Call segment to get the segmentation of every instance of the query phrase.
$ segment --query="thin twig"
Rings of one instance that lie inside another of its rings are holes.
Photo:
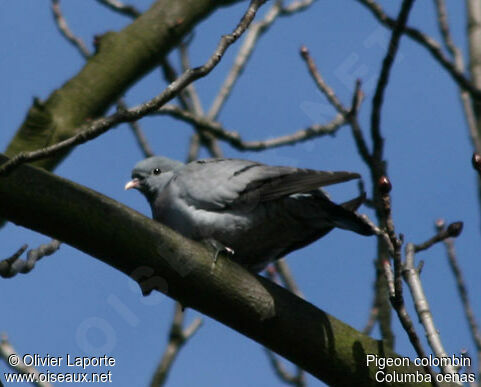
[[[73,33],[70,29],[61,11],[60,6],[60,0],[51,0],[53,16],[54,16],[55,23],[59,30],[62,35],[76,48],[85,59],[89,58],[90,54],[89,50],[81,38],[77,37]]]
[[[133,133],[138,145],[142,152],[145,157],[150,157],[155,155],[138,121],[133,121],[128,123]],[[117,109],[124,110],[128,109],[124,99],[122,97],[117,103]]]
[[[23,361],[22,356],[20,356],[9,341],[7,335],[3,332],[0,342],[0,357],[14,370],[19,373],[28,375],[32,375],[35,381],[32,383],[39,387],[54,387],[51,383],[47,382],[43,382],[39,380],[40,373],[32,366],[27,366]]]
[[[444,0],[434,0],[437,16],[438,24],[444,44],[454,59],[454,65],[459,73],[464,73],[465,69],[463,57],[460,49],[455,44],[450,31],[448,20],[447,12]],[[479,152],[481,151],[481,139],[480,141],[477,128],[475,115],[470,94],[464,88],[460,87],[459,88],[460,97],[469,131],[471,139],[476,150]]]
[[[30,250],[27,254],[27,260],[21,260],[20,257],[27,248],[29,246],[24,245],[14,254],[10,257],[1,261],[0,262],[0,277],[7,278],[11,278],[19,273],[26,274],[30,272],[38,261],[45,256],[53,255],[59,248],[61,243],[57,240],[53,239],[47,244],[41,244],[38,248]]]
[[[288,265],[285,259],[280,259],[282,260],[277,260],[274,264],[274,266],[285,287],[300,298],[304,298],[304,296],[296,283]]]
[[[444,242],[446,249],[449,265],[455,278],[458,291],[463,307],[466,319],[468,323],[470,332],[477,351],[477,355],[478,359],[481,359],[481,333],[474,314],[468,294],[468,292],[462,272],[458,262],[456,251],[454,245],[454,238],[446,238]],[[439,233],[445,228],[443,221],[438,221],[435,225]],[[481,370],[481,369],[478,369],[478,375]]]
[[[428,240],[422,243],[417,245],[413,245],[414,247],[414,252],[419,252],[425,250],[429,248],[436,243],[446,240],[447,238],[459,236],[462,230],[463,226],[463,222],[455,222],[451,223],[446,229],[445,227],[439,228],[437,234]],[[444,226],[444,221],[443,224]]]
[[[389,287],[391,304],[395,310],[402,325],[408,336],[410,341],[420,358],[427,356],[415,330],[413,322],[406,309],[403,295],[402,272],[402,239],[397,236],[392,216],[390,191],[392,186],[386,175],[385,164],[383,160],[383,142],[380,127],[380,115],[384,93],[389,78],[389,74],[399,46],[399,41],[407,21],[410,10],[415,0],[403,0],[395,27],[392,33],[388,49],[384,58],[373,101],[373,105],[371,117],[371,134],[373,141],[372,161],[369,165],[373,179],[377,182],[376,193],[377,214],[385,228],[393,247],[394,274],[391,270],[388,259],[382,259],[382,264]],[[439,385],[436,381],[434,371],[427,364],[424,368],[426,372],[430,374],[434,385]]]
[[[329,87],[322,77],[315,64],[313,59],[310,54],[306,46],[302,46],[300,50],[301,56],[305,61],[308,67],[309,72],[320,91],[322,91],[330,103],[335,107],[337,111],[345,116],[349,115],[349,112],[343,105],[337,97],[333,89]]]
[[[91,53],[82,40],[75,35],[69,27],[67,22],[60,9],[60,0],[52,0],[52,10],[54,15],[54,19],[59,30],[64,37],[80,52],[84,59],[88,60],[91,55]],[[129,123],[139,146],[146,157],[152,156],[153,153],[139,124],[135,121]],[[127,105],[123,99],[120,99],[117,104],[118,108],[123,110],[127,109]]]
[[[386,55],[384,57],[381,70],[372,102],[371,125],[371,136],[373,140],[373,158],[380,161],[383,157],[383,141],[380,130],[381,110],[384,98],[384,94],[389,78],[390,72],[398,50],[399,42],[404,31],[411,8],[414,3],[414,0],[404,0],[394,29],[393,30]]]
[[[314,61],[310,54],[308,49],[306,46],[302,46],[300,50],[301,57],[303,58],[307,65],[308,71],[318,87],[319,90],[323,93],[334,108],[348,121],[351,126],[353,136],[355,140],[357,148],[364,161],[369,164],[373,161],[362,133],[357,117],[359,106],[363,99],[363,94],[361,88],[361,83],[359,79],[356,83],[355,90],[353,95],[351,109],[347,109],[342,103],[336,95],[333,89],[325,82],[316,66]]]
[[[421,323],[425,330],[427,340],[434,353],[437,358],[444,358],[448,357],[441,340],[439,332],[436,328],[429,304],[419,277],[419,273],[414,264],[415,246],[411,243],[406,244],[406,259],[403,270],[403,276],[410,289],[416,311]],[[457,373],[457,371],[450,362],[440,364],[440,367],[443,373],[453,375]]]
[[[217,138],[225,141],[238,150],[260,151],[265,149],[278,147],[288,145],[293,145],[297,143],[309,140],[313,138],[328,135],[332,135],[342,126],[346,123],[345,119],[339,115],[332,121],[325,125],[313,125],[307,128],[299,130],[291,134],[270,139],[255,141],[244,141],[241,137],[238,132],[224,129],[221,124],[204,117],[197,116],[174,105],[165,105],[156,112],[156,114],[163,115],[169,115],[182,120],[211,133]]]
[[[204,132],[199,126],[195,128],[199,135],[200,142],[207,149],[211,156],[219,158],[223,156],[223,153],[215,137],[209,133]],[[204,116],[204,110],[196,89],[193,83],[192,83],[185,88],[184,92],[186,95],[188,103],[188,111],[198,116]],[[188,46],[191,40],[192,36],[188,40],[181,43],[179,48],[181,60],[182,70],[185,71],[190,67],[190,61],[188,53]]]
[[[451,34],[448,21],[447,12],[444,0],[434,0],[434,3],[437,15],[438,22],[438,26],[445,45],[448,50],[454,59],[460,54],[459,48],[454,44]]]
[[[171,326],[168,345],[154,373],[150,386],[155,387],[164,385],[167,379],[170,370],[175,359],[179,352],[186,343],[198,330],[202,324],[202,318],[196,318],[185,330],[183,327],[185,315],[182,305],[176,301],[174,315]]]
[[[293,375],[285,368],[283,364],[275,354],[271,351],[266,348],[264,348],[266,355],[267,355],[276,374],[281,380],[288,384],[293,386],[302,387],[306,386],[305,373],[297,366],[297,374]]]
[[[207,75],[219,62],[230,45],[232,45],[246,29],[252,21],[258,9],[266,0],[252,0],[246,12],[237,26],[232,33],[222,37],[214,53],[203,66],[191,69],[185,72],[165,89],[162,93],[141,105],[125,110],[120,109],[115,113],[109,116],[97,119],[85,125],[79,129],[77,134],[65,140],[51,146],[30,152],[21,152],[0,166],[0,176],[4,175],[15,167],[26,162],[33,161],[46,158],[54,154],[71,148],[76,145],[82,144],[99,136],[118,124],[126,122],[132,122],[157,110],[163,105],[177,95],[184,88],[192,82]]]
[[[236,82],[243,71],[254,50],[256,44],[259,39],[269,28],[279,16],[286,16],[304,10],[312,4],[314,0],[300,0],[290,4],[289,6],[283,7],[281,1],[275,1],[271,8],[267,11],[262,21],[254,23],[250,26],[235,58],[234,63],[219,90],[208,112],[207,117],[213,120],[217,118],[228,97],[229,97]]]
[[[419,358],[426,358],[426,353],[416,332],[413,322],[406,309],[403,295],[402,276],[403,265],[402,264],[402,254],[401,252],[402,242],[397,236],[394,229],[394,224],[392,218],[390,197],[387,191],[381,196],[384,203],[384,209],[385,213],[387,234],[388,234],[394,247],[394,254],[393,258],[394,264],[394,274],[393,276],[388,260],[384,262],[385,273],[389,285],[390,293],[390,298],[391,304],[396,312],[401,323],[405,331]],[[429,365],[424,365],[424,370],[431,375],[433,385],[437,386],[434,372]]]
[[[130,5],[126,5],[121,2],[118,0],[97,0],[99,3],[103,5],[120,14],[133,18],[135,18],[141,15],[141,12],[137,10],[134,6]]]
[[[474,98],[479,99],[481,98],[481,91],[461,72],[454,65],[444,54],[438,42],[415,28],[410,27],[406,27],[405,30],[406,35],[427,49],[432,55],[452,77],[460,87],[467,90]],[[397,21],[387,15],[375,0],[357,0],[358,2],[367,7],[380,23],[389,28],[394,29]]]

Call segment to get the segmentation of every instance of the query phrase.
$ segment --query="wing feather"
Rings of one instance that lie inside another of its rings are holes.
[[[330,172],[288,167],[274,167],[246,160],[232,159],[206,159],[190,163],[180,170],[175,182],[188,204],[205,210],[220,210],[248,204],[273,200],[294,194],[312,191],[320,187],[347,181],[360,177],[358,174],[349,172]]]

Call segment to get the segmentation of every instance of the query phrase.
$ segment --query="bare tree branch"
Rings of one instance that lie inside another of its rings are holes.
[[[260,151],[265,149],[288,145],[291,145],[325,135],[332,135],[342,126],[346,123],[345,119],[339,115],[332,121],[325,125],[313,125],[307,128],[300,130],[289,135],[282,136],[266,140],[252,141],[244,141],[236,131],[230,131],[223,128],[221,124],[204,117],[200,117],[179,108],[173,105],[165,105],[156,112],[156,114],[163,115],[170,115],[182,120],[211,133],[217,138],[225,141],[238,150]]]
[[[444,0],[434,0],[436,12],[437,12],[438,24],[444,44],[454,60],[454,65],[458,72],[463,73],[465,72],[465,67],[462,52],[455,44],[450,31],[447,12]],[[472,142],[476,151],[481,152],[481,141],[478,133],[476,119],[471,98],[469,92],[461,87],[459,89],[460,97],[469,131]]]
[[[51,0],[52,8],[53,15],[57,26],[61,34],[77,49],[84,59],[88,59],[90,55],[89,50],[81,38],[77,37],[73,33],[70,29],[61,11],[60,6],[60,0]]]
[[[360,86],[361,82],[357,80],[355,91],[352,100],[352,105],[350,110],[345,107],[338,98],[332,88],[325,82],[317,68],[313,59],[311,56],[307,47],[302,46],[300,50],[301,57],[305,60],[310,74],[314,80],[319,89],[326,97],[331,104],[349,123],[351,125],[353,136],[356,142],[356,145],[361,156],[366,163],[367,164],[371,163],[371,156],[361,130],[357,117],[357,111],[362,100],[363,96]]]
[[[391,69],[395,59],[401,37],[405,29],[409,13],[414,2],[414,0],[405,0],[402,4],[400,12],[395,26],[392,33],[387,52],[383,60],[382,66],[373,98],[372,102],[371,123],[371,136],[373,140],[373,151],[372,153],[375,160],[382,160],[383,156],[383,139],[380,132],[381,110],[384,98],[384,93],[388,82]]]
[[[272,6],[267,12],[263,20],[252,24],[249,28],[242,44],[235,58],[234,62],[208,112],[207,117],[212,120],[216,119],[230,94],[237,80],[243,71],[253,51],[258,40],[269,28],[279,16],[290,15],[296,12],[304,10],[312,4],[314,0],[301,0],[293,2],[287,7],[282,7],[282,1],[276,0]]]
[[[463,226],[463,222],[457,222],[451,223],[446,229],[444,226],[444,222],[441,221],[444,227],[439,228],[437,234],[428,240],[422,243],[417,245],[413,245],[414,247],[414,253],[422,251],[427,249],[434,245],[434,244],[439,242],[444,241],[448,238],[455,237],[459,236],[462,230]]]
[[[171,326],[168,344],[160,362],[155,371],[150,386],[153,387],[164,386],[171,368],[179,352],[186,343],[198,330],[202,324],[202,318],[196,318],[187,328],[183,328],[185,314],[182,305],[176,301],[174,315]]]
[[[27,254],[27,259],[23,260],[19,259],[28,246],[24,245],[14,254],[10,257],[1,261],[0,262],[0,277],[7,278],[13,277],[19,273],[25,274],[30,272],[34,267],[37,261],[46,256],[52,255],[54,253],[59,249],[61,242],[54,239],[47,244],[41,244],[38,248],[30,250]]]
[[[196,127],[199,137],[200,143],[205,146],[212,157],[222,157],[223,153],[215,137],[204,131],[200,127]],[[198,116],[204,116],[204,110],[201,102],[193,83],[186,87],[185,92],[188,97],[189,104],[188,109],[190,112]],[[181,59],[182,68],[185,72],[190,66],[190,62],[188,54],[188,42],[182,42],[179,48]]]
[[[33,375],[36,381],[37,382],[32,383],[39,387],[53,387],[52,383],[46,382],[41,382],[39,379],[40,372],[32,366],[26,366],[21,357],[8,340],[7,334],[3,333],[0,342],[0,358],[3,358],[6,363],[14,370],[19,373]]]
[[[186,86],[197,79],[206,76],[218,64],[228,47],[238,39],[252,21],[258,9],[266,0],[252,0],[246,12],[237,26],[232,33],[222,37],[214,53],[203,66],[187,70],[175,81],[168,86],[162,93],[145,103],[127,110],[119,110],[115,113],[109,116],[97,119],[80,129],[79,133],[65,140],[45,148],[30,152],[22,152],[13,157],[7,162],[0,166],[0,176],[5,174],[15,167],[26,162],[43,159],[54,154],[65,150],[93,139],[104,133],[114,126],[120,123],[133,121],[153,112],[173,98]]]
[[[405,29],[405,34],[428,50],[432,55],[451,76],[458,83],[460,87],[467,90],[474,98],[479,99],[481,98],[481,90],[474,85],[464,74],[460,72],[448,58],[444,54],[438,42],[420,31],[414,28],[407,26]],[[394,29],[396,26],[396,21],[385,14],[379,4],[377,4],[375,0],[355,0],[370,10],[379,22],[389,28]]]
[[[478,325],[468,296],[468,292],[462,272],[458,262],[454,244],[454,238],[448,238],[444,240],[444,242],[446,248],[447,256],[450,268],[455,278],[459,296],[461,300],[466,319],[468,323],[471,336],[476,348],[478,361],[481,361],[481,333]],[[444,221],[440,220],[436,222],[436,227],[439,232],[443,232],[445,229]],[[477,370],[479,375],[481,368]]]
[[[52,0],[52,9],[57,27],[61,33],[81,54],[87,61],[91,54],[90,50],[85,46],[84,42],[73,33],[69,27],[67,22],[62,13],[60,7],[60,0]],[[139,146],[146,157],[152,156],[154,154],[139,124],[135,121],[129,123]],[[122,110],[126,110],[127,106],[124,100],[120,99],[117,104],[118,108]]]
[[[267,347],[329,384],[349,384],[353,377],[359,385],[375,385],[374,374],[379,370],[372,364],[363,367],[361,374],[356,361],[365,354],[376,354],[382,357],[399,357],[381,341],[373,340],[268,280],[250,273],[222,254],[212,269],[212,252],[203,245],[184,237],[170,229],[107,197],[41,169],[26,165],[22,166],[0,180],[0,202],[11,204],[0,208],[0,217],[59,239],[99,259],[136,280],[146,294],[153,289],[160,289],[170,297],[227,325]],[[389,367],[397,372],[423,372],[422,368],[412,365]],[[139,268],[148,269],[148,273],[139,278]],[[85,219],[85,211],[89,211],[89,220]],[[30,190],[31,183],[38,189]],[[27,187],[25,181],[31,182]],[[386,382],[386,386],[394,384]]]
[[[405,280],[409,287],[414,303],[417,314],[425,330],[427,339],[436,357],[441,359],[442,358],[448,357],[441,340],[439,332],[436,328],[429,304],[419,277],[419,272],[414,265],[414,256],[416,249],[412,243],[408,243],[406,246],[406,260],[403,269],[403,275]],[[452,375],[457,374],[457,370],[449,363],[443,364],[440,367],[443,373]]]
[[[285,368],[283,364],[274,353],[266,348],[264,348],[266,355],[267,355],[276,374],[281,380],[287,384],[294,386],[300,387],[304,387],[308,384],[306,384],[305,376],[302,370],[297,366],[297,374],[293,375]]]
[[[410,341],[414,348],[419,358],[426,358],[426,353],[417,334],[412,320],[407,311],[404,300],[403,293],[402,272],[403,268],[402,263],[402,252],[401,254],[402,240],[395,234],[394,224],[391,211],[391,199],[389,193],[392,184],[385,178],[379,182],[379,189],[383,203],[383,209],[385,213],[386,225],[386,230],[394,249],[393,262],[394,260],[394,275],[392,274],[389,261],[385,260],[384,263],[385,274],[389,285],[390,295],[390,300],[393,307],[397,314],[403,328],[406,332]],[[439,386],[435,378],[435,374],[430,365],[424,366],[425,371],[431,375],[433,385]]]

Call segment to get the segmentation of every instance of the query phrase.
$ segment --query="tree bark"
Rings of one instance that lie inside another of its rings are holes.
[[[221,257],[213,267],[213,252],[208,250],[201,244],[187,239],[168,228],[101,194],[35,167],[22,165],[0,180],[0,216],[15,223],[53,237],[69,244],[134,278],[145,292],[156,289],[181,302],[184,306],[193,308],[240,332],[283,356],[321,380],[332,385],[374,386],[377,367],[366,364],[366,354],[373,354],[382,357],[399,357],[382,343],[366,336],[314,306],[268,280],[250,273],[229,259]],[[410,373],[423,372],[422,368],[411,365],[407,367],[388,367],[388,372]],[[386,385],[412,385],[409,383],[386,383]],[[0,155],[0,164],[7,158]]]
[[[87,62],[81,71],[61,87],[53,92],[45,102],[36,99],[29,111],[25,120],[8,146],[5,152],[10,157],[22,151],[30,151],[54,144],[75,134],[77,129],[87,120],[99,117],[133,84],[159,64],[159,60],[169,52],[199,22],[220,6],[236,3],[241,0],[156,0],[149,9],[131,24],[119,32],[109,32],[98,38],[97,52]],[[55,168],[67,153],[56,156],[36,163],[36,164],[50,170]]]

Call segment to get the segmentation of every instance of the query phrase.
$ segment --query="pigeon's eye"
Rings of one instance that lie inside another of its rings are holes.
[[[159,175],[161,173],[161,169],[160,168],[157,168],[153,169],[152,173],[155,175]]]

